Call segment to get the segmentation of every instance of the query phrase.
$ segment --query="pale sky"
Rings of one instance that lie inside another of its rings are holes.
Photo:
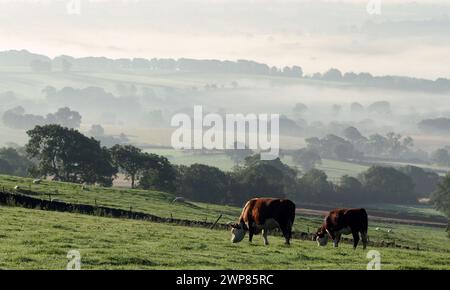
[[[368,0],[327,1],[287,0],[273,1],[261,0],[81,0],[80,14],[70,12],[77,10],[75,5],[69,10],[66,5],[74,0],[0,0],[0,50],[23,49],[52,56],[64,54],[76,56],[103,56],[112,57],[179,58],[250,59],[278,66],[300,64],[306,73],[326,70],[332,66],[345,71],[367,71],[377,75],[403,75],[430,78],[445,77],[450,79],[450,1],[426,0],[417,1],[381,0],[381,15],[371,15],[366,11]]]

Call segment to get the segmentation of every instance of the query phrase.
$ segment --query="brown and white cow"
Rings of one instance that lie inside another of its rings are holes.
[[[330,212],[325,218],[324,222],[314,236],[314,238],[320,246],[326,246],[329,238],[333,239],[334,247],[338,247],[342,234],[347,235],[351,233],[353,235],[354,247],[355,250],[360,239],[359,234],[361,234],[361,238],[363,245],[363,249],[365,249],[367,245],[368,217],[365,209],[360,208],[358,209],[336,209]]]
[[[233,243],[237,243],[243,240],[247,231],[249,232],[249,241],[252,242],[253,235],[262,232],[265,245],[268,245],[268,241],[267,237],[268,231],[277,228],[281,230],[285,239],[285,243],[289,245],[292,234],[292,228],[295,217],[295,204],[291,201],[286,199],[264,198],[255,198],[248,201],[244,207],[239,220],[239,224],[232,225],[232,236],[231,240]]]

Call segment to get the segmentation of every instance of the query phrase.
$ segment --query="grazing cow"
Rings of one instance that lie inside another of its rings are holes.
[[[361,208],[362,209],[336,209],[330,212],[325,218],[324,222],[314,236],[314,238],[320,246],[325,246],[329,238],[333,239],[334,247],[338,247],[340,240],[342,234],[347,235],[351,233],[353,235],[354,249],[356,249],[360,238],[359,235],[360,232],[363,245],[363,249],[365,249],[367,244],[368,216],[365,209]]]
[[[285,199],[263,198],[255,198],[248,201],[244,207],[239,220],[239,224],[232,225],[232,237],[231,242],[237,243],[243,240],[247,231],[249,232],[249,241],[252,242],[253,235],[262,232],[265,245],[268,245],[267,235],[269,230],[276,228],[280,228],[285,239],[285,243],[289,246],[292,233],[292,228],[295,217],[295,205],[292,201]]]

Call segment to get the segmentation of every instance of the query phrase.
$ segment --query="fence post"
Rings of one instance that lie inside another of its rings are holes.
[[[221,218],[222,216],[222,214],[220,214],[216,221],[214,223],[211,227],[210,229],[213,229]]]

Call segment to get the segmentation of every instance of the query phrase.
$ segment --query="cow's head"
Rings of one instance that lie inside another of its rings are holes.
[[[248,229],[245,223],[243,222],[242,222],[238,224],[231,225],[231,242],[233,243],[237,243],[243,240]]]
[[[324,226],[320,227],[314,235],[313,238],[313,240],[317,241],[318,245],[321,246],[326,246],[328,242],[329,237],[328,233],[324,227],[322,227]]]

